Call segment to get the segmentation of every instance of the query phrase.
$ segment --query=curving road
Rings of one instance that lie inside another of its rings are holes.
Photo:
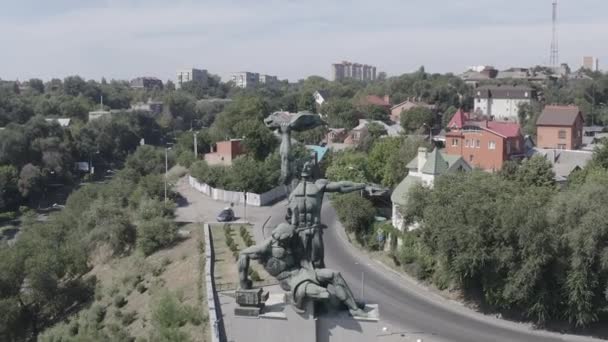
[[[326,267],[340,271],[357,297],[361,297],[363,287],[363,298],[366,302],[379,304],[382,323],[389,327],[387,334],[394,333],[392,341],[411,341],[419,338],[426,342],[470,342],[485,341],[508,342],[522,341],[538,342],[579,341],[600,341],[596,339],[534,330],[528,325],[501,320],[472,311],[455,302],[447,300],[417,284],[410,278],[400,275],[378,263],[359,251],[348,242],[341,224],[337,221],[335,212],[327,197],[322,213],[322,221],[330,228],[325,230],[324,237]],[[285,212],[285,205],[280,203],[272,207],[271,217],[266,225],[264,235],[268,236],[272,227],[283,220]]]

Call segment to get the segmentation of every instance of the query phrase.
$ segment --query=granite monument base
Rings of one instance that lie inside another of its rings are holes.
[[[228,341],[235,342],[262,342],[277,341],[300,342],[326,342],[337,341],[364,342],[377,341],[382,332],[379,320],[379,311],[377,305],[366,305],[365,310],[369,317],[362,318],[353,317],[346,311],[334,311],[326,312],[315,315],[314,303],[307,303],[304,313],[298,313],[288,302],[284,293],[270,293],[264,308],[256,317],[248,315],[236,315],[234,310],[225,310],[224,312],[230,315],[225,318]],[[224,308],[230,303],[224,303]]]

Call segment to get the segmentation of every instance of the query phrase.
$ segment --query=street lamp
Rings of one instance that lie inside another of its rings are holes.
[[[168,170],[168,151],[172,149],[169,147],[168,146],[165,150],[165,168],[164,187],[164,201],[166,204],[167,200],[167,188]]]

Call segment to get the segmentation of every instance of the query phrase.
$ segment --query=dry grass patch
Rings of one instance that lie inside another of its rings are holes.
[[[95,293],[95,300],[87,311],[96,310],[92,313],[83,311],[62,324],[67,327],[67,334],[74,336],[71,332],[80,330],[73,326],[79,322],[82,328],[84,316],[88,317],[87,322],[91,321],[91,317],[98,321],[97,330],[104,331],[108,329],[119,330],[125,341],[131,339],[139,341],[150,340],[150,336],[158,336],[168,332],[163,320],[155,319],[155,312],[165,310],[159,307],[168,302],[173,310],[185,313],[179,323],[171,327],[170,333],[177,333],[186,340],[197,341],[208,341],[209,335],[208,314],[206,301],[202,300],[206,291],[202,279],[204,272],[204,249],[201,245],[203,240],[202,225],[191,224],[182,228],[186,237],[169,248],[161,250],[147,257],[137,253],[125,258],[116,259],[98,258],[107,261],[96,265],[89,274],[96,275],[98,282]],[[111,340],[124,340],[114,334],[110,334]],[[48,331],[62,330],[61,324]]]
[[[248,224],[229,223],[231,224],[211,224],[213,246],[215,255],[214,276],[215,284],[217,291],[224,291],[235,290],[238,286],[239,281],[237,265],[238,253],[249,246],[253,244],[253,226]],[[253,273],[249,273],[255,287],[273,285],[277,283],[275,279],[268,274],[259,263],[252,261],[249,266]]]

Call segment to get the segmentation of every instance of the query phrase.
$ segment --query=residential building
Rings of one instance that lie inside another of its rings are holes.
[[[69,118],[46,118],[45,121],[48,122],[55,122],[59,124],[60,126],[64,128],[69,126],[71,122],[71,119]]]
[[[408,194],[413,187],[419,184],[427,186],[433,186],[435,178],[441,175],[454,172],[470,172],[473,168],[460,156],[447,154],[441,151],[437,148],[430,153],[423,147],[419,148],[417,156],[407,164],[408,174],[400,184],[396,187],[391,196],[392,208],[392,225],[401,231],[406,229],[411,230],[416,229],[418,225],[414,224],[407,225],[401,213],[404,208],[408,205]]]
[[[501,169],[505,161],[513,159],[524,157],[524,140],[518,123],[481,120],[471,120],[468,114],[460,110],[454,116],[448,125],[449,131],[445,134],[446,153],[450,155],[457,155],[463,157],[471,166],[480,168],[489,171],[497,171]]]
[[[277,76],[263,75],[259,75],[259,81],[258,79],[259,84],[263,84],[270,87],[274,87],[278,85],[279,83],[278,77]]]
[[[538,119],[536,124],[537,130],[537,146],[540,148],[559,149],[574,150],[582,148],[583,139],[583,127],[584,121],[582,113],[577,106],[546,106]]]
[[[347,136],[348,135],[348,131],[344,128],[329,128],[324,140],[324,142],[328,145],[339,143],[337,144],[343,143]]]
[[[375,95],[368,95],[364,97],[360,100],[360,105],[365,106],[377,106],[382,107],[387,110],[387,114],[391,110],[392,106],[390,102],[390,98],[389,95],[385,95],[382,97]]]
[[[497,74],[498,74],[498,70],[491,66],[485,66],[481,67],[470,67],[469,69],[459,76],[465,83],[470,85],[477,86],[478,83],[481,82],[496,78]]]
[[[151,90],[155,88],[160,89],[164,88],[163,87],[163,83],[160,79],[153,77],[140,77],[133,79],[130,83],[130,87],[134,89],[140,89]]]
[[[400,103],[392,107],[391,108],[390,120],[396,123],[400,123],[401,114],[404,112],[417,107],[422,107],[427,108],[434,111],[436,107],[425,102],[415,101],[417,100],[408,98],[407,100]]]
[[[393,125],[389,125],[379,120],[375,120],[359,119],[359,124],[349,132],[346,136],[344,140],[344,144],[355,146],[359,145],[364,138],[368,136],[369,132],[368,126],[372,123],[378,125],[384,129],[387,135],[385,136],[396,137],[403,133],[403,129],[401,125],[397,124]]]
[[[88,112],[88,121],[96,120],[105,117],[110,117],[112,113],[110,111],[106,111],[102,109],[99,110]]]
[[[540,155],[545,157],[552,165],[552,170],[555,175],[555,181],[559,184],[563,185],[567,182],[570,175],[575,171],[583,169],[593,158],[593,151],[573,150],[547,149],[534,148],[529,151],[529,156]]]
[[[278,77],[251,72],[242,72],[232,73],[231,80],[235,85],[236,87],[243,88],[249,88],[257,86],[263,84],[270,87],[274,87],[278,86],[279,82]]]
[[[377,77],[377,69],[375,66],[359,64],[360,63],[352,63],[348,61],[342,61],[344,62],[332,64],[332,76],[334,81],[338,81],[346,79],[354,79],[362,81],[375,81]]]
[[[247,72],[239,72],[232,75],[231,79],[235,86],[241,88],[248,88],[257,86],[259,83],[259,77],[260,77],[259,73]]]
[[[134,104],[131,105],[131,111],[142,111],[149,112],[154,115],[158,115],[162,113],[164,104],[162,101],[155,101],[150,98],[147,102],[138,102]]]
[[[182,69],[177,71],[177,75],[176,88],[179,89],[184,83],[192,81],[196,81],[205,85],[208,81],[208,74],[207,70],[191,68],[186,69]]]
[[[486,86],[478,88],[475,92],[474,109],[475,113],[481,114],[501,120],[507,120],[517,122],[518,118],[519,106],[523,104],[532,104],[536,97],[536,93],[532,88],[525,86],[504,86],[498,85],[496,86]]]
[[[329,92],[325,90],[317,90],[313,95],[313,96],[317,105],[321,106],[322,105],[328,100],[329,96]]]
[[[242,139],[230,139],[232,140],[218,142],[211,148],[211,152],[204,155],[204,160],[210,165],[223,165],[227,166],[231,165],[233,160],[244,153],[244,148],[242,145]]]
[[[584,56],[583,59],[582,68],[592,71],[599,71],[599,60],[596,58],[592,56]]]

